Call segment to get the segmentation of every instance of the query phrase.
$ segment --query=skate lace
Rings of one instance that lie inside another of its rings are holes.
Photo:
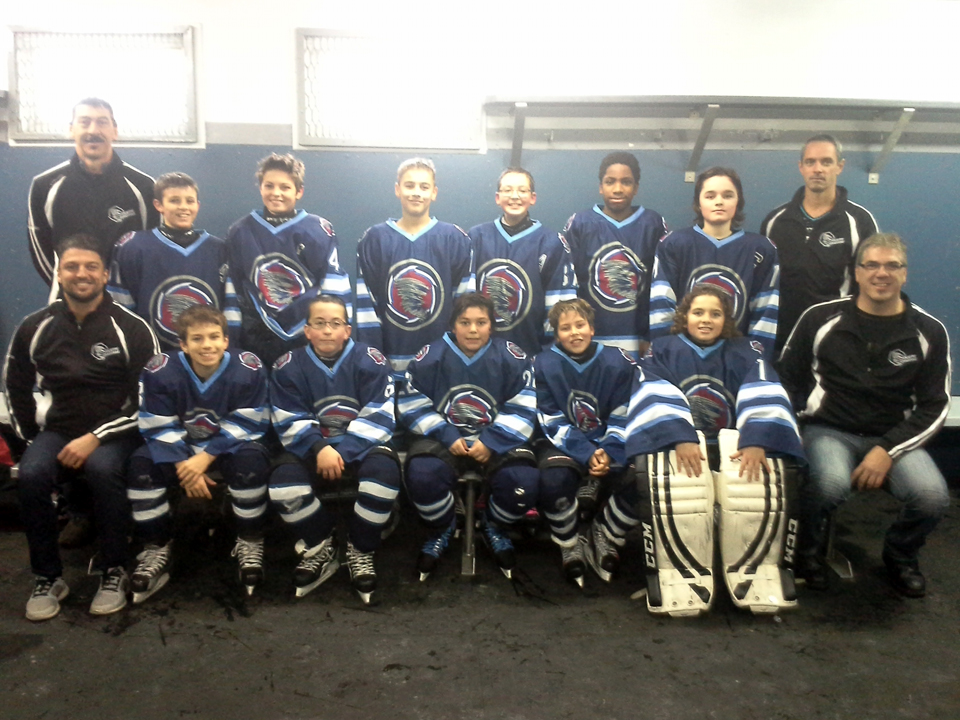
[[[158,573],[167,563],[169,556],[169,547],[161,547],[151,546],[146,548],[137,556],[138,564],[134,574],[141,575],[152,576]]]
[[[348,547],[347,556],[348,566],[352,577],[368,575],[375,575],[375,570],[373,553],[364,553],[350,546]]]
[[[307,570],[312,572],[315,571],[324,564],[332,559],[335,552],[335,548],[332,541],[328,539],[321,543],[321,548],[311,555],[304,554],[298,564],[297,568]]]
[[[565,563],[575,560],[583,560],[583,552],[579,543],[569,547],[561,546],[562,562]]]
[[[263,556],[263,540],[250,541],[239,538],[231,554],[238,558],[238,562],[241,568],[262,566]]]
[[[616,548],[612,542],[610,542],[605,533],[599,524],[595,524],[593,530],[593,539],[595,548],[601,556],[612,555],[618,555]]]
[[[584,499],[596,501],[599,493],[600,485],[599,481],[591,476],[584,485],[579,488],[576,495],[578,499]]]
[[[489,524],[484,527],[484,533],[494,553],[498,553],[513,550],[513,543],[495,527]]]
[[[438,536],[430,539],[425,542],[422,548],[422,552],[431,555],[435,557],[439,557],[447,547],[453,532],[453,525]]]
[[[48,595],[52,588],[55,581],[53,581],[45,577],[37,576],[36,583],[32,596],[33,597],[38,597]]]
[[[118,567],[108,569],[102,578],[100,589],[107,592],[118,592],[125,575],[123,568]]]

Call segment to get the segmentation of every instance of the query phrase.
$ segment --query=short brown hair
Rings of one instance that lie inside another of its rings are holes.
[[[731,230],[741,229],[744,219],[745,199],[741,180],[737,172],[731,168],[715,166],[710,168],[699,175],[696,180],[694,192],[693,207],[696,218],[696,223],[702,227],[704,220],[700,205],[700,196],[706,180],[715,177],[727,177],[735,187],[737,194],[737,205],[734,217],[731,224]]]
[[[340,306],[343,310],[344,320],[349,324],[349,318],[347,308],[344,300],[340,297],[327,294],[321,294],[314,297],[310,302],[308,306],[308,318],[312,312],[312,308],[318,304],[332,304]]]
[[[171,172],[161,175],[156,181],[154,187],[154,199],[162,203],[165,190],[172,188],[191,188],[198,194],[199,192],[197,184],[189,175],[179,172]]]
[[[450,327],[454,328],[459,317],[470,308],[481,308],[486,312],[492,326],[497,321],[493,302],[489,298],[482,294],[475,292],[470,292],[456,298],[453,305],[450,323]]]
[[[670,333],[679,335],[686,334],[689,313],[693,300],[698,297],[708,295],[718,298],[724,313],[724,323],[720,335],[720,339],[728,339],[740,336],[740,332],[737,328],[733,313],[733,301],[729,294],[724,290],[716,286],[705,283],[701,283],[694,286],[683,298],[676,310]]]
[[[572,312],[577,314],[584,318],[592,328],[594,327],[595,313],[594,309],[584,300],[580,298],[570,300],[558,301],[550,310],[548,316],[548,320],[555,334],[556,332],[562,315],[567,312]]]
[[[256,176],[258,186],[262,184],[264,175],[271,170],[276,170],[284,172],[291,176],[297,191],[301,190],[303,186],[305,175],[305,167],[304,163],[289,153],[282,155],[272,152],[269,156],[265,157],[259,161]]]
[[[177,318],[176,327],[179,339],[185,342],[190,328],[197,325],[206,324],[219,325],[226,337],[228,330],[227,320],[223,313],[212,306],[201,303],[197,303],[183,311]]]

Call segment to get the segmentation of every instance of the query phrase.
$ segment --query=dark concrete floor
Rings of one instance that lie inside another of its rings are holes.
[[[629,596],[640,588],[636,542],[627,549],[623,576],[607,587],[591,574],[584,592],[562,582],[557,548],[536,540],[522,545],[520,581],[512,586],[481,553],[476,582],[459,580],[458,544],[427,584],[415,581],[414,558],[422,533],[409,514],[378,555],[381,603],[367,610],[351,592],[345,570],[303,600],[293,598],[293,545],[278,526],[268,536],[267,581],[252,599],[245,598],[234,580],[229,532],[181,540],[176,571],[169,586],[142,605],[103,619],[86,613],[97,581],[83,575],[90,550],[65,552],[71,595],[57,619],[34,625],[22,617],[31,584],[24,537],[9,525],[0,535],[0,718],[216,718],[269,720],[318,718],[473,719],[601,718],[607,720],[713,718],[765,719],[852,718],[959,718],[960,709],[960,527],[955,487],[951,511],[922,554],[930,592],[921,600],[905,600],[889,590],[880,571],[880,535],[896,508],[882,493],[854,499],[843,512],[837,542],[854,563],[857,579],[818,594],[801,588],[801,607],[778,617],[755,617],[734,609],[721,590],[711,615],[693,619],[656,618]]]

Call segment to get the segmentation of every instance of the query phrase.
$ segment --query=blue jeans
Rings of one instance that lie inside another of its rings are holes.
[[[800,547],[801,554],[814,555],[825,545],[825,523],[830,514],[846,501],[853,491],[851,475],[867,453],[878,444],[880,438],[861,436],[818,424],[810,424],[803,429],[803,442],[809,463],[809,478],[801,490],[802,521]],[[915,563],[928,534],[935,528],[949,506],[950,500],[946,482],[928,453],[921,448],[906,453],[895,459],[883,487],[895,498],[903,503],[899,516],[887,531],[884,546],[884,555],[899,563]]]

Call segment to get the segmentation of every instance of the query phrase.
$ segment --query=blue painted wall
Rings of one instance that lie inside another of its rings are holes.
[[[900,233],[908,243],[911,259],[907,289],[912,299],[942,320],[955,340],[960,338],[960,237],[951,210],[960,181],[960,154],[894,153],[876,186],[865,183],[871,155],[850,153],[841,180],[854,200],[870,208],[882,229]],[[331,219],[340,239],[342,264],[354,275],[356,242],[366,227],[400,213],[393,189],[395,168],[407,154],[301,151],[308,173],[301,207]],[[26,234],[26,199],[31,177],[69,156],[68,148],[29,148],[0,146],[0,340],[6,345],[19,319],[45,302],[46,290],[29,259]],[[258,158],[282,148],[220,145],[201,150],[119,148],[122,159],[155,176],[171,170],[185,171],[199,181],[201,206],[198,225],[221,237],[234,220],[261,204],[253,175]],[[604,151],[527,151],[523,163],[534,174],[539,199],[533,214],[547,225],[560,230],[570,214],[597,201],[597,168]],[[439,197],[434,206],[435,216],[468,228],[498,215],[493,200],[496,178],[509,159],[507,150],[485,154],[441,154],[433,156],[438,168]],[[756,230],[768,210],[789,199],[800,183],[796,152],[764,151],[706,151],[700,168],[720,164],[736,168],[743,179],[746,198],[747,229]],[[637,152],[642,168],[640,202],[661,212],[672,228],[691,224],[692,186],[681,181],[689,153],[681,151]],[[954,381],[953,395],[960,395],[960,379]]]

